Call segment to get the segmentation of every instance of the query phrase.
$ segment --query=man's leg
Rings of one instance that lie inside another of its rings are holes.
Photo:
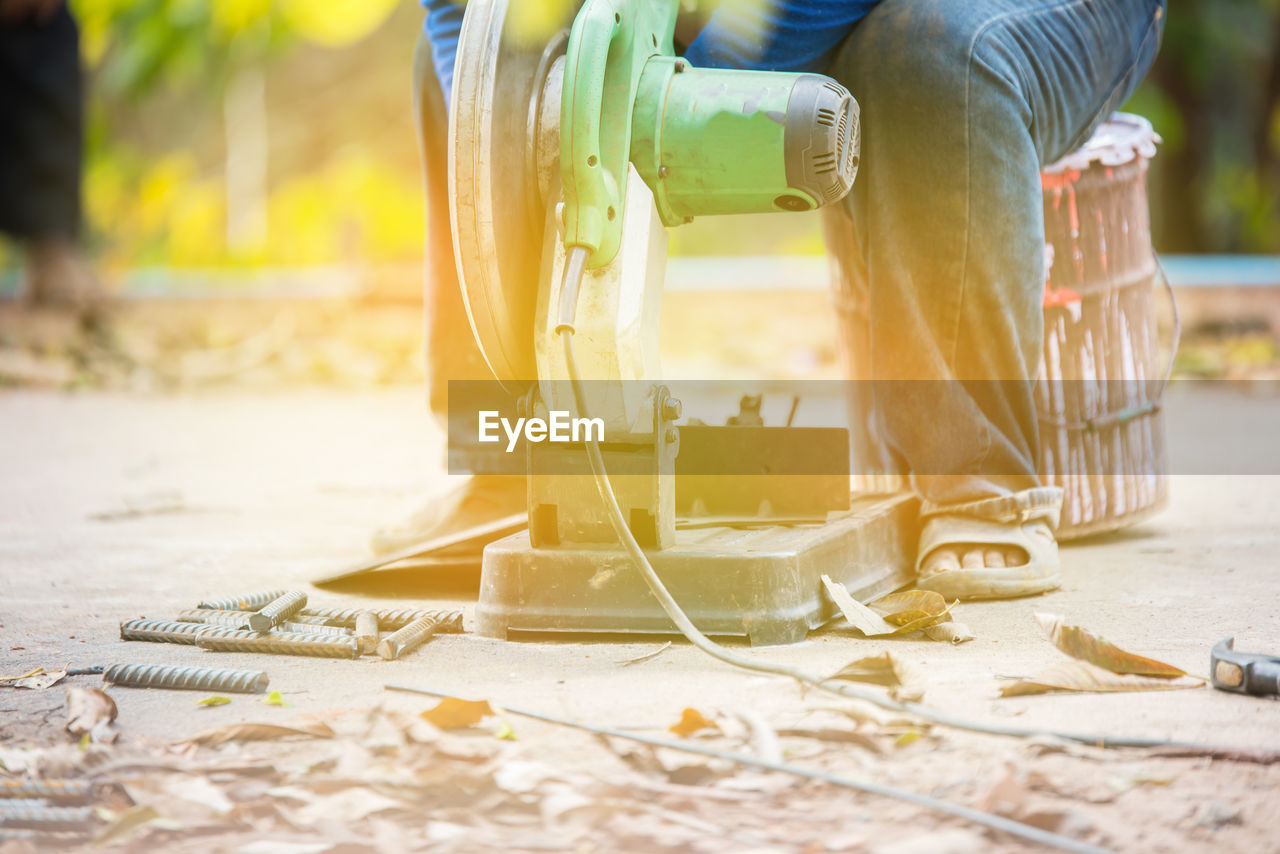
[[[871,363],[878,423],[891,451],[905,461],[930,513],[958,508],[1010,519],[1036,512],[1057,517],[1036,473],[1039,437],[1032,391],[1041,353],[1044,236],[1039,167],[1074,148],[1136,87],[1157,51],[1164,11],[1162,0],[979,0],[946,5],[925,0],[884,0],[858,27],[842,47],[829,72],[852,90],[862,109],[862,170],[847,203],[855,228],[854,262],[843,265],[863,274],[869,298]],[[927,554],[922,576],[950,570],[1011,566],[1028,561],[1027,549],[978,538]]]
[[[450,380],[495,381],[474,339],[458,283],[450,224],[447,169],[447,135],[448,117],[443,92],[432,63],[430,43],[424,34],[420,39],[414,57],[413,95],[424,167],[428,230],[425,291],[426,369],[429,407],[443,434],[448,435],[448,385]],[[477,474],[428,504],[403,523],[376,531],[371,545],[378,552],[395,551],[432,537],[523,511],[525,504],[524,477]],[[454,447],[454,460],[482,472],[491,448]]]
[[[77,26],[67,8],[61,7],[46,21],[33,16],[0,24],[0,150],[0,229],[22,242],[25,254],[25,295],[32,303],[91,308],[99,297],[99,284],[77,243],[81,227],[82,90]]]

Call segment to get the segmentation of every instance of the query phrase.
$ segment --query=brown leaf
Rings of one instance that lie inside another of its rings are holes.
[[[855,744],[877,754],[881,754],[885,751],[878,741],[870,735],[854,730],[844,729],[836,727],[797,727],[778,729],[778,735],[789,737],[801,737],[831,742]]]
[[[866,636],[873,637],[910,633],[945,620],[952,606],[948,606],[941,595],[931,591],[909,591],[884,597],[869,607],[860,603],[852,597],[844,586],[823,575],[822,580],[829,597],[837,606],[850,625]]]
[[[1078,692],[1121,692],[1159,690],[1199,687],[1202,683],[1191,681],[1171,681],[1166,678],[1156,678],[1127,674],[1118,674],[1082,661],[1066,661],[1053,666],[1033,678],[1019,680],[1002,688],[1001,696],[1007,697],[1048,693],[1057,691]]]
[[[110,696],[100,689],[77,687],[66,687],[66,701],[68,718],[65,728],[68,733],[77,736],[89,735],[92,741],[114,741],[115,734],[110,731],[110,725],[116,719],[118,712],[116,705]]]
[[[1037,613],[1036,618],[1044,632],[1059,649],[1071,657],[1085,661],[1118,674],[1130,674],[1168,679],[1189,675],[1185,671],[1165,663],[1131,653],[1117,647],[1098,636],[1078,626],[1065,626],[1061,615]]]
[[[307,738],[332,738],[335,734],[327,724],[319,722],[288,726],[255,723],[235,724],[203,731],[187,741],[191,743],[205,745],[219,745],[237,741],[264,741],[298,737]]]
[[[869,637],[896,633],[896,629],[879,615],[866,606],[854,599],[844,586],[834,581],[828,575],[823,575],[821,579],[829,596],[852,627]]]
[[[697,710],[693,708],[684,708],[680,721],[669,727],[669,731],[681,737],[686,738],[699,731],[706,729],[721,729],[716,723],[708,719]]]
[[[7,682],[11,687],[39,690],[47,689],[61,682],[66,676],[65,670],[45,671]]]
[[[421,717],[442,730],[462,728],[473,726],[486,717],[496,715],[488,701],[472,701],[449,697],[444,699],[433,708],[421,713]]]
[[[951,609],[956,603],[948,605],[942,595],[933,591],[919,590],[909,590],[891,594],[871,603],[869,607],[882,617],[900,633],[919,630],[945,620]]]
[[[882,685],[891,687],[903,684],[899,662],[886,652],[879,655],[861,658],[847,664],[829,678]]]
[[[924,633],[931,640],[950,643],[955,645],[975,639],[974,635],[966,624],[956,622],[948,620],[925,628]]]

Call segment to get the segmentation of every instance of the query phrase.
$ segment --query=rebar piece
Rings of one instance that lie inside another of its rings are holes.
[[[200,634],[195,644],[202,649],[218,652],[242,652],[336,658],[354,658],[358,655],[354,637],[332,637],[324,635],[291,633],[284,632],[263,634],[247,631],[221,630],[216,633],[212,632]]]
[[[248,628],[260,632],[265,632],[285,621],[304,607],[307,601],[307,595],[300,591],[288,591],[283,594],[248,617]]]
[[[224,610],[237,610],[256,611],[282,596],[287,591],[281,590],[272,590],[257,592],[215,600],[208,600],[200,602],[197,607],[201,609]]]
[[[304,609],[288,618],[290,622],[310,625],[314,625],[336,627],[342,627],[339,623],[326,617],[307,615]]]
[[[379,637],[379,622],[375,613],[364,611],[356,614],[354,622],[354,634],[356,641],[359,655],[368,655],[373,653],[378,645]]]
[[[358,614],[366,611],[375,615],[381,629],[385,631],[394,631],[425,618],[433,618],[441,620],[442,624],[438,631],[442,633],[462,633],[462,610],[380,609],[352,608],[330,608],[316,609],[308,608],[301,611],[304,615],[325,618],[336,624],[351,628],[355,628],[355,619]]]
[[[120,636],[125,641],[139,641],[160,642],[193,645],[197,634],[211,628],[203,623],[136,619],[120,623]]]
[[[385,660],[393,660],[417,648],[433,635],[441,631],[441,627],[451,619],[451,612],[438,612],[439,616],[434,615],[422,618],[398,630],[382,639],[377,646],[377,654]]]
[[[0,826],[6,829],[23,828],[38,830],[77,830],[89,828],[94,821],[94,810],[90,807],[50,806],[39,801],[0,801]]]
[[[331,626],[322,624],[302,623],[292,620],[281,623],[270,631],[274,633],[307,634],[330,637],[349,637],[353,634],[352,630],[338,626]]]
[[[85,801],[93,795],[94,787],[92,781],[75,779],[54,779],[48,780],[30,779],[0,780],[0,799],[31,798],[40,798],[61,801]]]
[[[214,668],[191,666],[176,666],[141,664],[115,664],[107,667],[104,674],[104,681],[112,684],[130,687],[182,690],[205,690],[238,693],[260,693],[266,690],[269,682],[267,674],[261,671]],[[213,626],[207,634],[232,630]]]
[[[248,625],[248,618],[252,612],[243,610],[201,609],[192,609],[179,612],[174,621],[187,623],[228,626],[242,628]]]

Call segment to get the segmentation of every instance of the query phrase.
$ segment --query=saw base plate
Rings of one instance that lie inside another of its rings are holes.
[[[825,593],[822,574],[845,586],[856,600],[868,602],[912,583],[918,530],[918,499],[908,493],[889,495],[854,495],[850,511],[818,524],[745,527],[695,527],[687,520],[678,521],[675,546],[647,553],[652,566],[696,626],[709,635],[746,637],[753,646],[795,643],[840,614]],[[625,551],[617,546],[536,549],[525,530],[489,544],[484,550],[476,633],[490,638],[513,639],[526,632],[678,634]]]

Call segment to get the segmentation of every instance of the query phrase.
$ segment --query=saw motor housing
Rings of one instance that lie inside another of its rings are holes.
[[[585,272],[577,295],[573,342],[591,416],[604,419],[610,478],[634,535],[648,549],[663,550],[675,542],[674,460],[679,450],[679,405],[659,382],[658,327],[669,228],[700,216],[810,210],[842,200],[852,186],[859,162],[858,105],[843,86],[819,74],[694,68],[673,50],[678,0],[586,0],[563,31],[537,45],[522,41],[508,24],[510,0],[470,0],[463,24],[450,117],[450,193],[460,280],[474,333],[497,380],[522,396],[524,413],[544,417],[551,411],[577,411],[561,347],[557,311],[569,252],[586,252]],[[531,445],[527,449],[529,535],[534,549],[613,547],[617,541],[580,447]]]

